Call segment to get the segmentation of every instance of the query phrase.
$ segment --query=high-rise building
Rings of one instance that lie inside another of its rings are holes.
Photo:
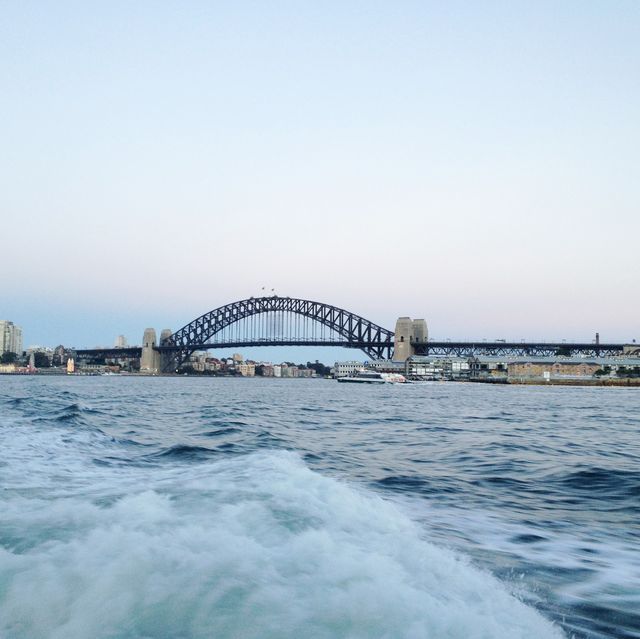
[[[128,345],[126,337],[124,335],[120,335],[116,337],[114,345],[115,348],[126,348]]]
[[[22,354],[23,348],[22,331],[21,327],[17,326],[12,322],[7,320],[0,320],[0,353],[11,352],[18,354]]]

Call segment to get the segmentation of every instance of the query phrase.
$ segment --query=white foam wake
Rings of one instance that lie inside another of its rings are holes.
[[[105,477],[92,493],[48,500],[15,496],[4,502],[0,556],[0,635],[9,639],[58,639],[172,637],[257,638],[399,638],[500,639],[562,637],[562,632],[507,592],[496,579],[422,539],[420,528],[389,502],[313,472],[291,453],[264,453],[222,462],[162,470],[127,469],[131,476],[109,486]]]

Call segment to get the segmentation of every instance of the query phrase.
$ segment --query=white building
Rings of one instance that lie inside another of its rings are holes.
[[[7,352],[15,353],[19,355],[23,352],[22,331],[21,327],[17,326],[12,322],[7,320],[0,320],[0,354]]]
[[[334,367],[334,378],[342,377],[346,377],[351,375],[357,371],[363,368],[363,363],[356,361],[346,361],[342,362],[335,362]]]

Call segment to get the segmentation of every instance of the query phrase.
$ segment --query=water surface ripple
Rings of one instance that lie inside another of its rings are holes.
[[[621,388],[500,387],[448,383],[362,387],[321,380],[1,377],[0,382],[0,636],[14,639],[108,637],[343,637],[354,638],[485,637],[640,638],[640,391]]]

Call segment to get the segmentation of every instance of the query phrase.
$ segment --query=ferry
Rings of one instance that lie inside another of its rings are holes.
[[[336,381],[343,383],[363,383],[374,384],[397,383],[407,383],[406,379],[403,375],[396,373],[383,373],[375,371],[363,369],[356,372],[352,375],[344,377],[338,377]]]

